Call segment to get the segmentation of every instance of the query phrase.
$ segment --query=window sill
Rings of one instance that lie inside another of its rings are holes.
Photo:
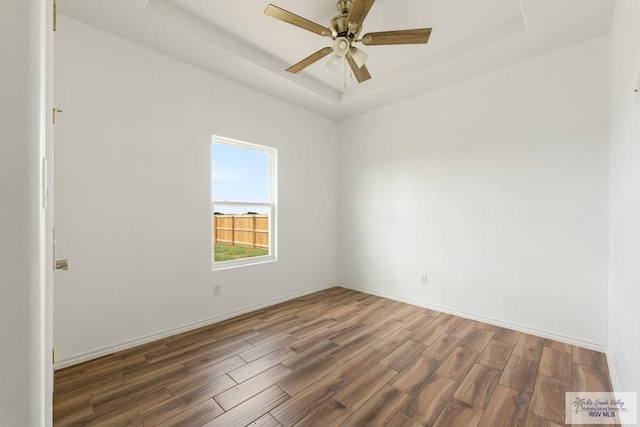
[[[270,255],[266,256],[247,258],[237,260],[227,261],[212,263],[212,271],[217,271],[237,268],[242,267],[258,265],[265,264],[277,261],[277,257]]]

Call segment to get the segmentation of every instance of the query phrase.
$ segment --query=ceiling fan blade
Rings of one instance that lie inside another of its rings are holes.
[[[349,13],[347,20],[348,23],[356,23],[359,29],[364,21],[375,1],[376,0],[354,0],[353,5]]]
[[[424,28],[422,29],[403,30],[393,31],[389,31],[369,33],[365,34],[362,38],[362,43],[365,45],[384,45],[407,44],[426,44],[429,40],[432,29],[430,28]]]
[[[292,73],[297,73],[333,52],[333,48],[329,47],[325,47],[306,58],[294,65],[288,68],[286,71]]]
[[[359,83],[361,83],[372,78],[365,64],[359,68],[357,64],[353,58],[351,54],[347,54],[346,57],[349,64],[352,70],[354,75]]]
[[[332,31],[321,25],[311,21],[271,4],[269,4],[264,12],[267,15],[285,22],[296,26],[322,36],[330,36]]]

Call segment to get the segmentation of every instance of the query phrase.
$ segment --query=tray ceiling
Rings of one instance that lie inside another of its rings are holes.
[[[429,44],[397,46],[360,46],[370,55],[366,65],[374,78],[359,85],[346,70],[335,71],[326,66],[329,56],[296,75],[283,71],[288,67],[328,44],[329,40],[262,14],[270,0],[58,0],[61,13],[129,40],[331,118],[338,120],[477,75],[555,49],[605,34],[609,31],[614,0],[377,0],[365,21],[364,32],[433,27]],[[335,0],[298,1],[294,0],[271,0],[276,5],[323,25],[337,14]]]

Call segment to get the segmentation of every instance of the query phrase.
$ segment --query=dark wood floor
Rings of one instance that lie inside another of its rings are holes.
[[[605,354],[341,288],[334,288],[203,328],[55,372],[54,416],[56,426],[225,426],[386,426],[531,426],[548,427],[564,424],[564,392],[569,391],[611,391]]]

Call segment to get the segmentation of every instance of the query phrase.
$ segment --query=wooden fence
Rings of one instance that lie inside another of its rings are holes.
[[[247,247],[268,249],[269,245],[269,219],[268,215],[213,215],[213,241],[216,243],[221,243]]]

